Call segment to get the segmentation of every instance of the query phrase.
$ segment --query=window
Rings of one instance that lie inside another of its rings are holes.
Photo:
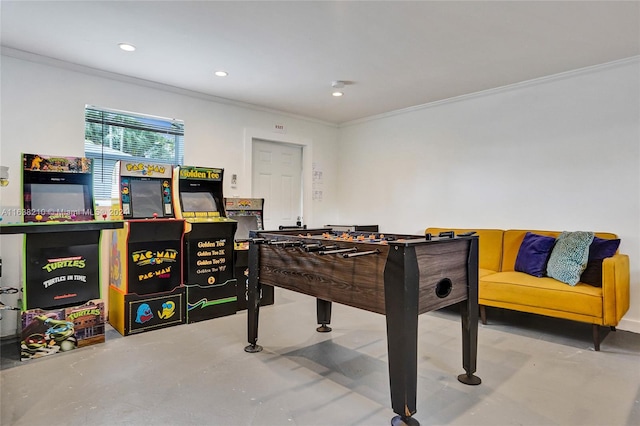
[[[111,198],[112,173],[117,160],[138,161],[148,161],[176,165],[183,164],[184,148],[184,122],[180,120],[156,117],[95,107],[88,105],[85,108],[85,156],[93,159],[94,198],[98,200]]]

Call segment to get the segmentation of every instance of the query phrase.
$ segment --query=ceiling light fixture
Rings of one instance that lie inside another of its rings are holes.
[[[345,81],[333,81],[332,84],[332,88],[334,89],[332,92],[332,96],[336,97],[340,97],[344,95],[344,92],[339,89],[343,89],[345,85]]]
[[[136,50],[136,48],[134,45],[127,43],[119,43],[118,45],[120,48],[121,49],[128,52],[132,52]]]
[[[215,73],[214,74],[219,77],[224,77],[228,76],[228,73],[226,71],[218,70],[220,71],[215,71]]]

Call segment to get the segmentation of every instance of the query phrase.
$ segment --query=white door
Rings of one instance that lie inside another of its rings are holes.
[[[281,226],[295,226],[302,217],[302,147],[300,146],[254,139],[252,151],[252,196],[258,198],[264,198],[264,230],[276,230]]]

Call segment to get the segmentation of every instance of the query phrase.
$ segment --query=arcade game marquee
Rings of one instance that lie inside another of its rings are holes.
[[[186,290],[187,323],[190,323],[233,314],[237,311],[237,294],[233,263],[233,240],[237,225],[236,221],[226,217],[223,201],[223,169],[188,166],[178,166],[174,171],[174,201],[177,217],[185,220],[183,279]]]
[[[63,352],[79,347],[104,342],[105,338],[105,314],[100,283],[100,246],[101,230],[122,228],[122,221],[100,220],[94,217],[92,160],[84,157],[70,157],[23,154],[22,193],[22,223],[2,224],[0,228],[2,234],[24,234],[21,350],[21,359],[26,360]]]
[[[228,217],[237,221],[237,229],[234,238],[234,268],[237,284],[238,310],[243,310],[247,309],[248,267],[249,233],[253,230],[263,230],[264,204],[264,198],[225,198],[225,208]],[[260,298],[260,302],[261,306],[270,305],[274,304],[274,287],[265,284],[261,289]]]
[[[109,322],[123,336],[185,323],[186,318],[184,307],[185,290],[182,284],[182,248],[184,221],[176,218],[172,201],[173,165],[142,162],[118,161],[115,166],[112,190],[113,213],[124,219],[124,227],[113,233],[110,249]]]

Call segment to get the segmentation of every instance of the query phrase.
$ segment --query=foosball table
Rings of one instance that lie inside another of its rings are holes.
[[[445,232],[437,236],[393,235],[365,232],[335,233],[330,229],[311,230],[251,231],[249,253],[248,314],[248,341],[247,352],[259,352],[263,348],[257,344],[261,285],[265,284],[317,297],[317,332],[330,332],[331,304],[335,302],[385,315],[386,319],[388,356],[392,409],[397,415],[391,421],[391,425],[415,425],[420,424],[413,416],[416,412],[418,315],[456,304],[460,305],[462,329],[462,359],[465,372],[457,377],[460,382],[470,385],[480,384],[481,380],[476,375],[478,316],[478,237],[472,234],[460,235]]]

